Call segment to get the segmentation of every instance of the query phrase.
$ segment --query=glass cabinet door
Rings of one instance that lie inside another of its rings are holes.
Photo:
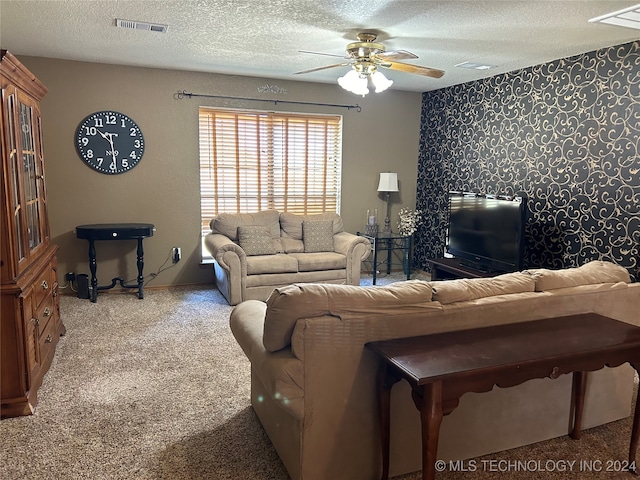
[[[6,193],[8,229],[11,233],[10,238],[11,249],[10,276],[18,276],[46,246],[48,238],[48,229],[45,222],[46,210],[44,186],[43,157],[41,137],[40,113],[36,103],[32,98],[13,88],[9,87],[3,90],[4,108],[3,112],[6,129],[3,133],[8,151],[3,155],[7,163],[5,169],[7,177],[6,186],[10,189]]]
[[[24,185],[25,193],[25,213],[27,221],[28,249],[32,250],[39,245],[42,241],[38,195],[38,182],[39,176],[37,155],[33,129],[34,123],[33,108],[20,101],[19,104],[19,122],[21,131],[22,156]]]
[[[8,170],[11,192],[7,192],[10,197],[13,226],[15,230],[16,241],[15,245],[18,264],[25,258],[26,254],[23,239],[23,235],[21,217],[22,217],[21,186],[20,177],[21,163],[18,156],[18,150],[16,142],[17,138],[15,124],[16,113],[15,108],[15,94],[12,94],[7,97],[7,118],[6,118],[8,134],[8,155],[9,163]]]

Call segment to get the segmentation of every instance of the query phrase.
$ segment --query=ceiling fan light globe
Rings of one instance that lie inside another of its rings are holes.
[[[343,89],[349,90],[350,85],[357,81],[359,74],[355,70],[351,69],[343,76],[338,78],[338,83]]]
[[[383,73],[379,71],[375,71],[371,76],[372,82],[375,88],[375,92],[378,93],[382,92],[389,88],[393,83],[393,81],[386,78]]]
[[[369,93],[369,89],[367,87],[367,78],[360,75],[357,71],[352,69],[348,72],[342,77],[338,78],[338,84],[344,89],[355,94],[364,96]]]

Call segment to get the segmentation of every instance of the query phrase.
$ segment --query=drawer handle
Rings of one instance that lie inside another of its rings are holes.
[[[47,335],[46,340],[45,338],[45,343],[52,343],[52,339],[51,335]]]
[[[43,316],[45,317],[49,317],[51,315],[51,311],[49,307],[46,307],[43,312]]]
[[[43,290],[46,290],[50,287],[49,286],[46,280],[43,280],[41,286]]]
[[[38,318],[32,318],[32,320],[33,320],[36,327],[40,327],[39,326],[40,323]]]

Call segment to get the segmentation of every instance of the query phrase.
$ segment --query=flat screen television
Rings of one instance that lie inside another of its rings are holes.
[[[476,269],[491,272],[509,272],[521,270],[522,265],[524,238],[524,230],[526,219],[526,197],[504,197],[486,196],[456,192],[451,192],[449,198],[449,220],[447,244],[447,252],[460,260],[464,264]]]

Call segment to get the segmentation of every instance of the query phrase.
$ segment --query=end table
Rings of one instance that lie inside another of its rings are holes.
[[[409,281],[412,270],[412,260],[411,256],[412,240],[412,235],[406,236],[396,233],[384,232],[380,232],[375,236],[357,232],[357,235],[365,237],[370,241],[373,254],[373,278],[372,283],[376,286],[377,272],[378,266],[386,263],[386,273],[391,274],[392,256],[392,251],[399,250],[403,251],[402,258],[402,263],[403,271]],[[386,259],[379,261],[378,256],[379,250],[386,250],[387,254]]]

